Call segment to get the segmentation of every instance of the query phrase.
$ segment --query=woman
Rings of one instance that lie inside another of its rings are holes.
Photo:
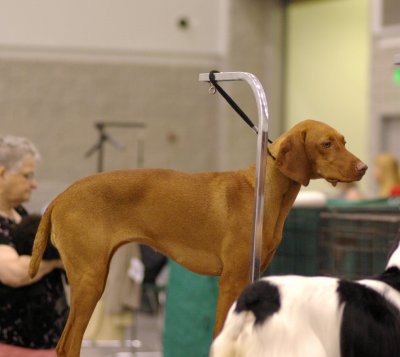
[[[399,168],[398,163],[396,159],[392,154],[386,153],[382,153],[377,156],[375,160],[374,175],[375,180],[378,185],[379,191],[379,197],[384,198],[389,197],[400,196],[400,179]]]
[[[16,246],[12,232],[14,227],[20,222],[22,217],[27,214],[21,205],[29,200],[32,192],[37,186],[35,175],[36,162],[39,158],[39,153],[35,146],[27,139],[13,136],[0,137],[0,355],[24,357],[31,356],[56,356],[55,347],[66,321],[68,310],[61,277],[62,262],[58,259],[42,261],[37,275],[33,280],[28,277],[29,255],[19,255]]]

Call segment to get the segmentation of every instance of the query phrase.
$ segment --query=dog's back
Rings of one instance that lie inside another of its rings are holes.
[[[343,314],[340,329],[340,344],[342,357],[360,357],[364,356],[377,357],[385,357],[400,356],[400,293],[382,281],[378,280],[363,280],[358,282],[344,281],[340,281],[337,291],[341,305],[344,306]],[[400,280],[400,272],[397,268],[396,274]]]
[[[311,278],[296,276],[283,276],[264,278],[246,288],[230,311],[223,330],[213,343],[211,357],[229,356],[246,357],[254,356],[263,357],[281,357],[285,356],[298,357],[310,356],[317,357],[337,357],[339,353],[339,335],[338,330],[329,326],[338,326],[340,322],[340,314],[336,314],[337,298],[328,292],[336,290],[337,279],[319,277]]]
[[[396,248],[390,258],[384,273],[372,279],[367,279],[354,282],[326,277],[274,276],[262,279],[246,288],[230,311],[223,330],[213,343],[211,351],[211,357],[248,357],[252,356],[263,357],[302,357],[306,356],[319,357],[389,357],[400,356],[400,245],[397,241]]]
[[[224,327],[223,333],[214,342],[211,357],[239,357],[249,355],[261,355],[257,352],[258,346],[251,341],[251,333],[247,330],[254,325],[263,323],[269,317],[280,309],[280,301],[278,288],[266,281],[259,281],[247,287],[230,311]],[[248,349],[251,348],[251,353]]]

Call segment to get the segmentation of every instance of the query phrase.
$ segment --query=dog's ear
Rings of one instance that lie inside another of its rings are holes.
[[[286,137],[281,143],[276,160],[279,169],[284,175],[305,186],[309,184],[311,173],[311,165],[305,149],[304,136],[300,133],[296,133]]]

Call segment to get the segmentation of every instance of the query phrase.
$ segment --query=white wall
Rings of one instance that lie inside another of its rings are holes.
[[[135,0],[0,0],[0,49],[21,49],[33,48],[59,50],[92,51],[112,50],[117,51],[139,51],[174,52],[212,54],[223,54],[226,48],[229,0],[149,0],[143,1]],[[179,27],[178,23],[181,18],[189,19],[189,26],[186,30]]]

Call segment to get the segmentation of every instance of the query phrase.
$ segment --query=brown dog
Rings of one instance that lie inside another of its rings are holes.
[[[255,165],[239,171],[189,174],[170,170],[150,169],[108,172],[85,178],[75,183],[53,201],[44,214],[35,241],[30,268],[30,275],[34,277],[49,238],[58,249],[65,267],[71,288],[71,308],[67,324],[57,347],[58,356],[74,357],[79,356],[83,335],[94,308],[104,289],[111,257],[118,247],[128,242],[138,242],[150,245],[194,272],[209,275],[220,276],[215,333],[221,329],[229,307],[249,281],[255,177]],[[302,185],[307,185],[310,179],[324,178],[333,184],[360,180],[368,167],[346,149],[344,137],[332,128],[320,122],[308,120],[297,125],[277,139],[269,148],[266,183],[262,257],[262,269],[266,268],[280,242],[284,221]]]

